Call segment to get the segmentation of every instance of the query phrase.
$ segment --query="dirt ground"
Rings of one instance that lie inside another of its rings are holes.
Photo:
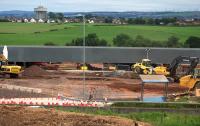
[[[29,68],[25,71],[23,76],[18,79],[6,79],[0,78],[0,84],[4,84],[20,86],[26,87],[37,88],[42,89],[42,94],[38,96],[49,96],[47,97],[56,96],[61,94],[67,97],[71,97],[82,98],[83,96],[83,87],[84,89],[83,80],[83,73],[79,72],[67,71],[54,71],[48,72],[34,66],[35,67]],[[131,76],[117,75],[105,75],[102,73],[88,72],[86,74],[85,89],[85,93],[88,98],[91,93],[94,99],[103,99],[105,96],[109,99],[131,99],[140,97],[140,86],[141,82],[140,79],[131,79]],[[160,96],[164,94],[164,84],[145,84],[145,97],[156,96]],[[169,85],[169,93],[173,93],[182,92],[186,91],[187,89],[180,87],[175,83]],[[25,97],[28,95],[23,95],[23,93],[15,96],[21,97]],[[4,97],[5,93],[2,93],[0,89],[0,97]],[[37,95],[33,95],[34,98]],[[9,97],[9,91],[8,94]],[[28,96],[31,97],[31,95]]]
[[[33,108],[23,107],[19,107],[11,106],[13,107],[4,106],[0,106],[0,125],[3,126],[134,126],[140,124],[140,126],[151,126],[148,124],[142,123],[127,119],[119,117],[105,116],[98,116],[83,114],[71,113],[67,112],[63,112],[52,109]]]
[[[50,96],[49,95],[34,93],[24,92],[15,90],[1,89],[0,90],[0,98],[24,98],[24,97],[28,98],[32,98],[32,97],[36,98],[40,98],[41,96],[41,98],[46,97]]]

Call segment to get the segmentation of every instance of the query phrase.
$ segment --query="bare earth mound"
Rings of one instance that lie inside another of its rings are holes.
[[[51,74],[38,66],[34,65],[33,66],[29,66],[31,67],[25,69],[22,73],[22,76],[25,77],[39,77],[49,75]]]
[[[20,107],[16,107],[0,106],[0,124],[3,126],[135,126],[135,122],[131,120],[123,118],[118,117],[104,116],[98,116],[83,114],[64,112],[57,111],[53,109],[42,109],[36,108]],[[142,125],[140,126],[150,126],[146,124]]]

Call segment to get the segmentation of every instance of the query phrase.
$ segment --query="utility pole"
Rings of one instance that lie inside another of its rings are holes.
[[[86,40],[85,36],[86,32],[86,25],[85,27],[86,23],[85,16],[86,15],[80,14],[72,16],[75,17],[82,17],[83,21],[82,26],[83,24],[83,47],[82,45],[83,49],[83,98],[85,101],[86,97],[86,75],[85,71],[86,61]]]
[[[83,96],[85,101],[86,99],[86,76],[85,69],[84,69],[86,65],[86,52],[85,45],[86,47],[85,33],[86,35],[85,31],[86,33],[85,28],[85,15],[82,15],[83,21]]]

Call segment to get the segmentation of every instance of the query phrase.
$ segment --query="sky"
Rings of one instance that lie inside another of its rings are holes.
[[[42,5],[48,8],[48,11],[59,12],[81,12],[102,11],[120,11],[118,12],[125,11],[200,11],[200,0],[0,0],[0,11],[17,10],[33,11],[33,7],[34,8],[41,4]]]

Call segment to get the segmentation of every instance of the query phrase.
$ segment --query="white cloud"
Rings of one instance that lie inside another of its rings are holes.
[[[24,0],[0,0],[0,10],[33,10],[33,8],[37,6],[41,3],[45,6],[51,11],[158,11],[173,10],[177,11],[188,10],[199,10],[200,5],[200,1],[198,0],[147,0],[36,0],[32,1]]]

